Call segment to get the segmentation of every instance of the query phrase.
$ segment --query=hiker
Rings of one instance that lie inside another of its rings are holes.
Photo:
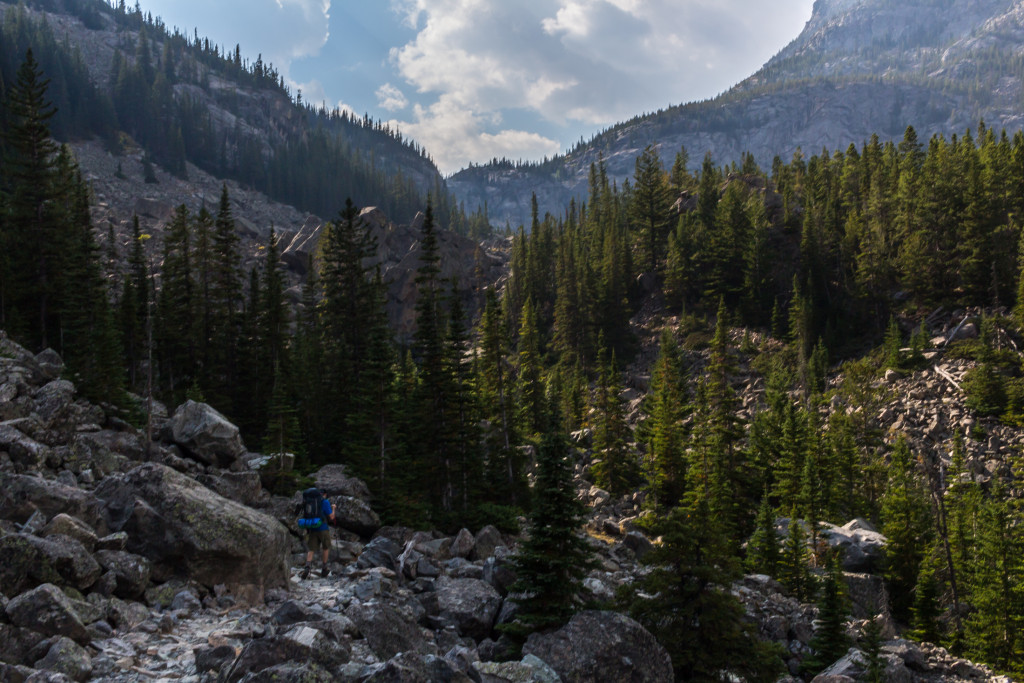
[[[322,560],[321,577],[327,577],[329,573],[327,565],[331,543],[331,535],[329,526],[336,523],[335,515],[329,500],[316,488],[311,488],[303,491],[303,512],[298,521],[298,526],[307,530],[307,553],[305,565],[301,575],[301,579],[306,579],[310,575],[314,553],[318,548],[322,550]]]

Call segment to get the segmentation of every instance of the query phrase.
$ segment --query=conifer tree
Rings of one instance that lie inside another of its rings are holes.
[[[529,297],[523,306],[519,328],[517,371],[517,405],[519,412],[518,427],[524,435],[539,434],[546,423],[545,410],[547,409],[542,378],[542,366],[540,354],[540,341],[533,299]]]
[[[846,634],[845,626],[848,610],[843,581],[840,561],[838,553],[832,552],[828,559],[825,574],[821,581],[818,604],[819,612],[815,625],[815,632],[809,645],[815,652],[805,661],[802,668],[811,673],[818,673],[845,654],[849,646],[849,640]]]
[[[813,594],[814,590],[808,566],[810,556],[802,521],[791,518],[788,525],[787,536],[783,551],[779,572],[779,579],[796,598],[801,601],[807,601]]]
[[[550,396],[547,412],[549,420],[542,433],[537,456],[537,477],[533,489],[533,503],[529,519],[529,534],[513,560],[517,578],[510,590],[519,606],[515,621],[509,630],[519,639],[532,632],[564,624],[580,606],[583,580],[594,564],[590,548],[581,532],[584,509],[575,492],[567,444],[556,420],[558,396]]]
[[[917,581],[924,550],[932,529],[927,498],[914,473],[914,462],[905,439],[901,436],[897,442],[891,455],[889,482],[882,503],[882,532],[887,538],[885,575],[888,582],[894,617],[905,620],[909,618],[912,601],[912,591]]]
[[[648,457],[650,465],[650,488],[658,507],[664,509],[679,504],[685,488],[686,474],[685,437],[683,419],[686,413],[686,399],[683,374],[674,335],[667,327],[662,333],[659,357],[653,371],[650,416],[650,431],[651,435]]]
[[[780,550],[778,538],[775,531],[775,515],[766,493],[762,499],[755,522],[755,530],[748,543],[745,564],[748,571],[775,577],[779,576]]]
[[[238,240],[228,190],[225,183],[222,188],[214,229],[212,244],[212,276],[210,282],[209,317],[210,323],[207,366],[204,370],[204,392],[211,404],[231,414],[237,394],[235,390],[238,370],[238,343],[241,338],[242,278]]]
[[[730,544],[718,517],[712,510],[706,486],[688,491],[684,504],[655,519],[648,531],[662,538],[662,543],[645,555],[642,561],[651,569],[639,577],[628,594],[630,615],[651,631],[669,652],[677,680],[718,681],[737,677],[749,681],[774,681],[781,669],[781,661],[771,646],[759,640],[755,631],[745,619],[743,607],[727,588],[739,575],[739,564],[729,550]]]
[[[667,236],[669,212],[671,201],[668,180],[655,147],[648,145],[636,160],[634,176],[635,184],[633,189],[632,206],[632,219],[637,228],[644,267],[647,272],[653,273],[658,270],[658,263],[664,251],[664,242]]]
[[[629,448],[629,430],[620,394],[620,387],[614,352],[609,359],[605,353],[600,353],[601,363],[593,402],[594,416],[593,445],[596,461],[592,469],[595,484],[616,496],[622,496],[633,492],[640,481],[639,466]]]

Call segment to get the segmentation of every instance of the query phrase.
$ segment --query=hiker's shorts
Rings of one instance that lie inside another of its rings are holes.
[[[329,550],[331,546],[331,537],[329,527],[321,530],[314,530],[308,531],[307,540],[307,546],[309,551],[325,550]]]

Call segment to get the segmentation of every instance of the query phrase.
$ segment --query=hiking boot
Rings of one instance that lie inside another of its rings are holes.
[[[321,570],[320,574],[322,578],[326,578],[329,574],[329,570],[327,566],[325,565],[324,565]]]
[[[311,570],[311,564],[306,564],[301,573],[300,578],[304,580],[308,578],[310,574]]]

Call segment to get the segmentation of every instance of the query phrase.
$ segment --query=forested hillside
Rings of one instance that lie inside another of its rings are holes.
[[[1024,421],[1024,232],[1024,136],[985,125],[923,140],[910,126],[895,143],[873,136],[863,143],[761,166],[751,153],[728,165],[707,154],[695,172],[684,148],[667,167],[652,146],[639,153],[621,185],[599,161],[589,167],[586,197],[546,214],[534,196],[529,223],[511,239],[511,273],[473,295],[483,300],[481,319],[469,320],[456,284],[441,278],[437,207],[410,194],[410,209],[422,209],[414,335],[401,341],[387,325],[381,272],[372,266],[373,234],[350,199],[324,232],[295,306],[288,302],[278,244],[272,231],[256,268],[243,270],[230,194],[225,184],[215,210],[179,205],[154,256],[136,223],[126,265],[100,254],[89,212],[90,192],[72,155],[53,140],[106,106],[100,89],[64,94],[79,63],[21,9],[7,9],[3,30],[38,39],[45,62],[27,48],[10,75],[3,70],[3,167],[0,189],[0,326],[34,353],[53,346],[67,359],[66,377],[109,412],[119,429],[140,430],[163,409],[189,398],[214,405],[266,454],[294,454],[297,469],[263,473],[272,492],[291,496],[320,465],[339,463],[365,481],[382,522],[449,532],[489,524],[514,534],[525,520],[531,531],[511,565],[521,599],[500,641],[515,658],[530,633],[563,624],[587,600],[630,614],[660,639],[680,681],[693,677],[774,681],[785,670],[809,680],[857,645],[864,654],[863,677],[882,680],[881,632],[939,644],[1012,675],[1024,675],[1024,508],[1020,503],[1020,426]],[[610,527],[628,526],[649,570],[622,580],[618,595],[587,596],[581,582],[591,568],[578,493],[629,514]],[[818,602],[814,636],[773,639],[804,644],[783,652],[748,620],[734,587],[746,571],[771,576],[795,603]],[[865,567],[883,576],[872,611],[850,623],[846,569]],[[830,541],[852,519],[853,530],[881,531],[877,565]],[[117,68],[145,75],[149,20],[133,38],[138,55]],[[169,61],[153,59],[154,88]],[[77,112],[62,119],[55,102]]]
[[[705,101],[673,104],[674,93],[665,93],[666,108],[613,125],[588,140],[580,140],[567,153],[541,163],[495,162],[467,169],[450,178],[451,187],[470,207],[487,202],[490,215],[499,226],[509,220],[513,226],[529,221],[529,205],[523,196],[536,191],[543,211],[559,212],[570,199],[586,195],[588,167],[603,157],[610,179],[619,183],[631,175],[633,160],[647,145],[654,145],[667,166],[681,146],[687,149],[695,166],[709,150],[720,163],[740,163],[746,153],[767,168],[776,156],[787,161],[798,148],[806,156],[865,142],[874,134],[882,141],[898,141],[909,124],[914,126],[922,138],[962,131],[981,120],[1012,133],[1021,129],[1022,64],[1018,49],[1024,24],[1024,12],[1013,0],[913,0],[852,0],[815,2],[813,13],[801,34],[759,70],[720,96]]]
[[[142,151],[147,161],[183,178],[188,162],[220,178],[233,179],[302,210],[324,216],[336,216],[346,195],[380,207],[397,220],[410,221],[429,191],[447,219],[449,200],[443,181],[424,149],[381,123],[301,100],[301,93],[291,93],[273,65],[244,56],[238,46],[228,51],[197,35],[189,36],[168,29],[159,19],[119,4],[112,7],[101,0],[34,0],[25,4],[0,3],[3,39],[0,43],[0,84],[11,84],[27,48],[31,46],[51,81],[50,95],[57,109],[52,131],[58,140],[67,141],[99,137],[115,155]]]

